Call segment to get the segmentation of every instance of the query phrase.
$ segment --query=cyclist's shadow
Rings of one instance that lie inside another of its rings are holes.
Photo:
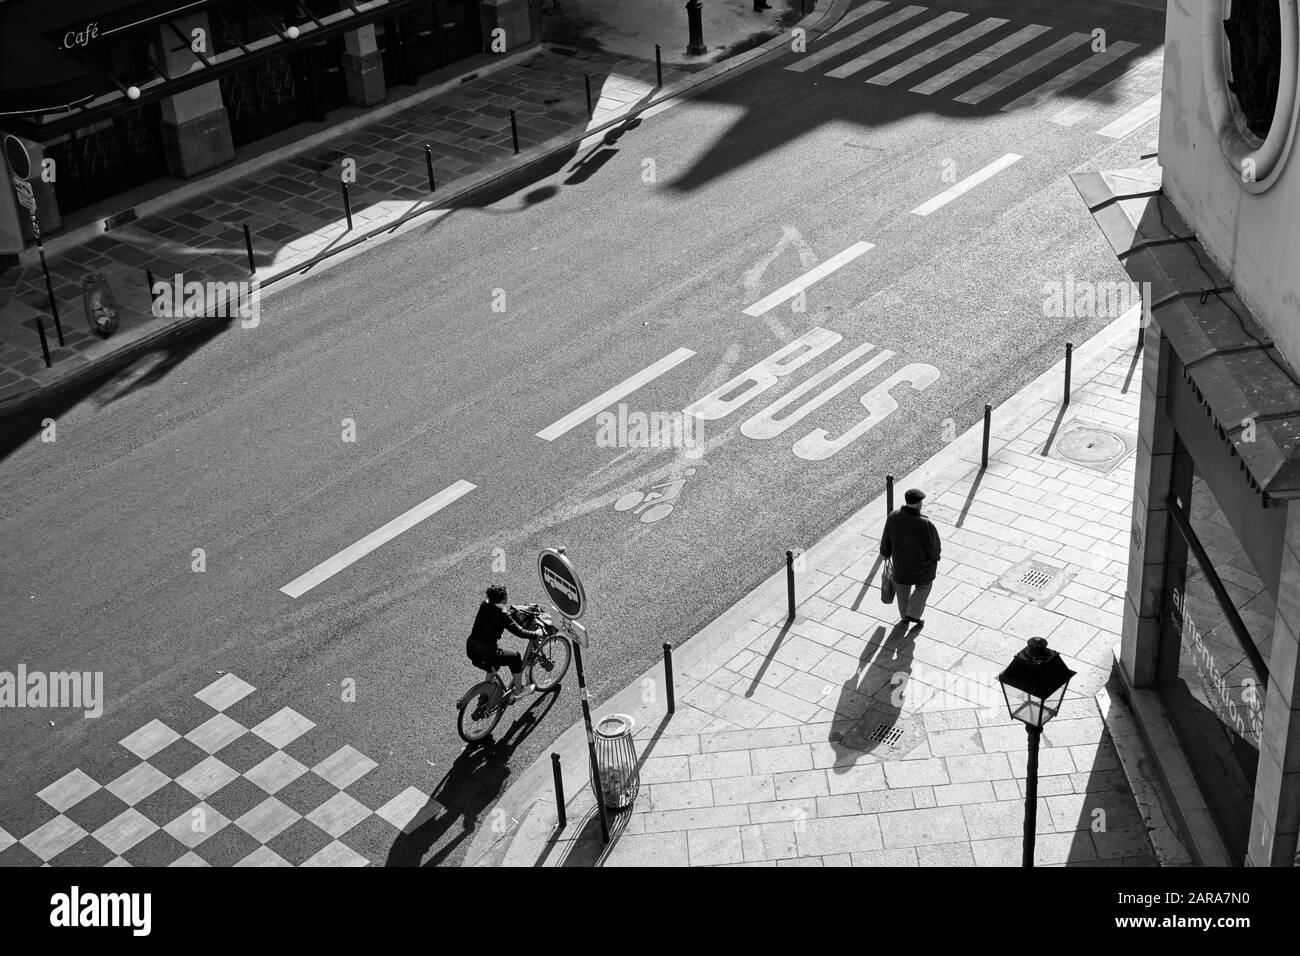
[[[435,786],[428,803],[396,838],[388,853],[385,866],[437,866],[446,859],[457,846],[476,830],[481,812],[504,790],[504,783],[510,773],[509,762],[512,754],[547,714],[558,697],[558,693],[537,694],[528,707],[499,738],[490,737],[478,744],[467,746],[456,759],[446,774]],[[462,820],[459,832],[444,842],[444,837],[451,831],[457,820]]]

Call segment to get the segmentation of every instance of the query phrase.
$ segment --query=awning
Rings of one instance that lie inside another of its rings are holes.
[[[1163,192],[1159,167],[1153,164],[1143,168],[1072,175],[1074,183],[1133,282],[1151,284],[1152,315],[1184,366],[1184,374],[1210,415],[1221,440],[1241,459],[1245,481],[1266,498],[1300,498],[1300,381],[1263,326],[1258,323]],[[1254,441],[1243,441],[1246,419],[1254,423]]]

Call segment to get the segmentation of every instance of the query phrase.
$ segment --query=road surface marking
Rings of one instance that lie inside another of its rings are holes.
[[[598,396],[535,435],[545,441],[552,441],[593,417],[599,412],[612,405],[647,383],[659,377],[696,354],[690,349],[680,348]]]
[[[1080,101],[1073,103],[1049,119],[1051,123],[1062,126],[1072,126],[1088,116],[1134,89],[1148,79],[1152,73],[1163,69],[1163,51],[1155,50],[1145,59],[1116,79],[1094,91]]]
[[[761,316],[773,307],[793,297],[873,248],[874,244],[867,242],[858,242],[828,259],[813,269],[776,290],[744,310],[744,314],[755,317]]]
[[[1121,139],[1153,119],[1159,116],[1161,107],[1162,93],[1157,93],[1141,104],[1123,115],[1105,127],[1097,131],[1099,135],[1115,139]]]
[[[1002,72],[955,98],[958,102],[976,105],[1061,58],[1077,51],[1079,47],[1091,42],[1091,34],[1074,33],[1029,57],[1021,60]]]
[[[1104,52],[1096,53],[1050,80],[1000,108],[1003,111],[1032,107],[1119,60],[1136,48],[1136,44],[1125,41],[1118,41],[1110,44]]]
[[[838,78],[845,78],[863,70],[898,51],[905,49],[921,39],[944,28],[952,23],[965,18],[968,14],[957,12],[948,12],[920,26],[869,52],[827,72],[827,76]]]
[[[280,589],[284,593],[295,599],[386,543],[475,489],[475,485],[462,479],[417,505],[305,573]]]
[[[846,51],[902,22],[925,12],[927,8],[919,6],[908,6],[833,44],[812,54],[804,56],[784,68],[787,70],[803,72]]]
[[[1008,22],[1001,18],[990,18],[946,40],[934,47],[921,52],[907,60],[875,76],[868,78],[867,82],[877,85],[888,85],[938,60]]]
[[[845,15],[829,30],[823,36],[827,36],[889,4],[880,0],[869,0],[871,1]]]
[[[916,86],[910,88],[912,92],[928,95],[936,92],[1002,57],[1016,48],[1048,31],[1049,27],[1032,24],[993,45],[972,55],[966,59]]]
[[[915,215],[926,216],[967,192],[1023,158],[1020,154],[1009,153],[953,186],[937,196],[912,210]]]

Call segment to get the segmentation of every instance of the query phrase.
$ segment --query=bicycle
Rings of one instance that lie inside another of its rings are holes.
[[[556,690],[567,671],[573,655],[567,619],[563,631],[553,623],[551,616],[535,604],[515,609],[519,623],[529,630],[544,629],[543,637],[530,639],[523,660],[527,682],[535,685],[535,692],[544,693]],[[486,678],[472,686],[458,701],[458,733],[466,743],[477,743],[491,734],[506,711],[516,701],[508,699],[509,688],[500,676],[499,667],[485,668]]]

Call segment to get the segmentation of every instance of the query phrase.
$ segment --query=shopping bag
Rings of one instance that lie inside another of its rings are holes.
[[[880,591],[881,600],[883,604],[891,604],[895,598],[895,586],[893,578],[892,565],[892,561],[886,560],[883,567],[881,576]]]

